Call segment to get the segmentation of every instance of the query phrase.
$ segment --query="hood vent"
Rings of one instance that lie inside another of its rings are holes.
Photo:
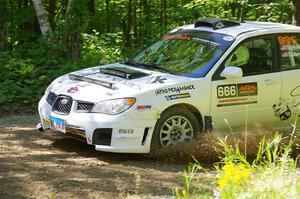
[[[100,73],[103,74],[111,75],[127,79],[134,79],[144,77],[150,75],[142,72],[127,68],[117,67],[112,67],[110,68],[100,68]]]

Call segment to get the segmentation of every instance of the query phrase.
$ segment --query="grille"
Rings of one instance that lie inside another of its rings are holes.
[[[77,105],[77,110],[80,111],[88,112],[89,111],[93,108],[94,104],[95,103],[85,102],[78,102]]]
[[[46,101],[52,106],[54,103],[57,97],[57,95],[55,93],[51,92],[49,92],[48,97],[47,95]]]
[[[52,108],[52,111],[57,113],[60,114],[68,114],[70,113],[73,101],[73,99],[71,97],[67,96],[58,96]]]

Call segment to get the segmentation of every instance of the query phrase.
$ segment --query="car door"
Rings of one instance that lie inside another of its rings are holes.
[[[280,97],[281,87],[281,77],[280,72],[278,72],[277,64],[274,58],[276,55],[276,42],[274,36],[265,36],[263,37],[255,37],[245,40],[238,45],[232,52],[220,67],[214,75],[212,81],[212,92],[211,111],[214,128],[223,132],[234,131],[240,131],[246,127],[246,122],[248,128],[269,128],[278,120],[274,116],[273,105],[275,99]],[[236,79],[225,79],[220,77],[220,74],[224,68],[230,66],[240,67],[243,72],[243,77]]]
[[[280,98],[276,98],[276,102],[274,105],[274,113],[277,118],[279,127],[291,127],[291,124],[295,122],[295,119],[297,119],[300,113],[300,33],[289,33],[285,34],[277,35],[276,40],[277,38],[279,53],[279,67],[282,74],[282,89]]]

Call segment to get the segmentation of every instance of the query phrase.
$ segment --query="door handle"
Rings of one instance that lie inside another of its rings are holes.
[[[271,79],[265,79],[264,82],[264,86],[276,86],[277,84],[277,82]]]

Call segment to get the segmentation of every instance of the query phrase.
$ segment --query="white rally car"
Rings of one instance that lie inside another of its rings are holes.
[[[141,51],[125,62],[93,67],[67,74],[56,79],[47,89],[39,104],[39,111],[41,122],[39,126],[40,130],[54,129],[81,139],[94,146],[96,150],[112,152],[141,153],[148,153],[153,149],[161,148],[167,146],[176,146],[181,143],[195,138],[197,134],[215,129],[223,132],[234,131],[241,131],[247,122],[249,128],[289,128],[294,121],[299,116],[300,94],[300,28],[295,26],[274,23],[258,22],[235,22],[222,19],[200,19],[193,24],[180,27],[165,34],[148,47]]]

